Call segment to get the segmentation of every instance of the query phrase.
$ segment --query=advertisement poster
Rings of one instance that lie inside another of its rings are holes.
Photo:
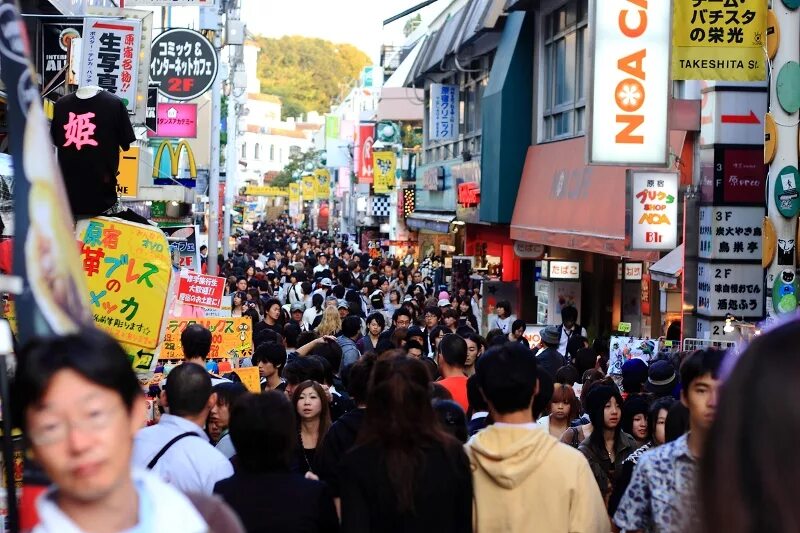
[[[358,137],[354,152],[354,170],[359,184],[373,184],[373,149],[375,130],[375,123],[360,123],[358,129]]]
[[[42,22],[39,33],[37,61],[37,71],[40,75],[43,94],[47,94],[52,90],[62,85],[66,79],[66,71],[68,67],[68,54],[73,38],[80,38],[84,22],[78,18],[73,21],[59,22]]]
[[[763,81],[766,76],[764,47],[766,43],[767,2],[730,1],[713,3],[705,3],[694,0],[674,0],[672,78],[678,80]]]
[[[119,20],[87,18],[85,22],[84,37],[82,41],[82,52],[80,86],[98,86],[120,97],[130,113],[136,112],[136,95],[138,79],[139,53],[141,38],[141,21],[136,19],[123,19]]]
[[[373,152],[374,168],[374,181],[373,186],[375,194],[388,194],[394,188],[397,163],[396,153],[390,151]]]
[[[249,317],[231,318],[171,318],[167,325],[161,359],[183,359],[183,352],[180,340],[181,333],[188,325],[197,323],[206,328],[212,333],[212,343],[209,358],[218,358],[249,357],[253,354],[252,337],[252,321]]]
[[[199,227],[196,225],[184,225],[161,228],[167,238],[170,250],[177,250],[180,254],[180,267],[196,271],[200,271],[201,266],[197,237],[199,233]]]
[[[326,169],[318,169],[314,171],[315,185],[315,197],[319,200],[325,200],[329,199],[331,190],[331,179],[330,172]]]
[[[178,300],[183,303],[203,307],[215,309],[221,309],[225,290],[225,278],[205,275],[192,272],[186,269],[182,269],[180,273],[178,289]]]
[[[634,358],[642,360],[649,364],[658,353],[659,344],[658,340],[637,338],[633,337],[612,337],[610,339],[610,357],[608,367],[608,374],[620,375],[622,370],[622,365],[627,361]]]
[[[165,31],[157,36],[152,42],[150,68],[150,79],[159,85],[159,92],[170,99],[184,101],[193,99],[203,94],[211,88],[218,71],[218,58],[212,43],[200,33],[189,29],[176,28]]]

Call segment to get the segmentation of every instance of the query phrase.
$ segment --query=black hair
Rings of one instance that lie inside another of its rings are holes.
[[[88,381],[119,394],[124,404],[130,411],[137,399],[141,397],[142,390],[125,352],[111,336],[94,328],[85,328],[76,333],[55,337],[36,337],[25,345],[18,353],[18,364],[12,391],[13,399],[10,403],[16,416],[13,418],[25,429],[25,411],[41,401],[55,375],[62,370],[72,370]]]
[[[260,362],[268,363],[272,363],[280,375],[287,361],[287,353],[285,347],[281,344],[273,342],[270,342],[259,345],[256,349],[251,359],[253,365],[257,367]]]
[[[381,329],[385,329],[386,325],[386,321],[384,316],[381,312],[373,313],[367,317],[367,326],[370,322],[375,321],[380,325]]]
[[[360,357],[357,362],[347,368],[345,373],[346,381],[346,387],[349,394],[357,404],[362,403],[366,403],[368,391],[368,387],[371,373],[377,359],[374,353],[369,352]]]
[[[346,317],[342,320],[341,335],[350,339],[360,333],[361,329],[361,319],[356,316],[351,315]]]
[[[460,405],[452,400],[438,400],[433,402],[433,408],[443,428],[450,434],[462,443],[466,443],[468,439],[468,434],[466,417],[464,412]]]
[[[690,416],[688,408],[681,402],[675,401],[669,409],[665,424],[665,442],[671,442],[677,439],[686,433],[689,429]]]
[[[413,348],[419,349],[423,355],[424,357],[425,353],[425,350],[422,344],[415,340],[410,340],[405,343],[404,348],[407,352],[411,350]]]
[[[411,313],[406,308],[401,306],[396,310],[394,312],[392,317],[392,321],[395,323],[400,316],[407,316],[412,321],[413,317]]]
[[[211,380],[207,371],[199,365],[188,363],[178,366],[169,372],[165,389],[168,405],[169,413],[179,417],[194,416],[200,414],[206,407],[212,392]]]
[[[312,297],[312,306],[316,309],[318,313],[322,311],[322,307],[324,302],[324,296],[320,293],[315,293]]]
[[[580,377],[577,368],[570,364],[568,364],[558,369],[555,375],[555,383],[565,384],[571,386],[579,381]]]
[[[635,416],[641,414],[645,415],[647,420],[648,438],[652,438],[650,419],[650,406],[646,397],[642,395],[632,394],[627,397],[622,406],[622,413],[620,422],[621,430],[633,436],[632,428]]]
[[[655,431],[659,412],[663,409],[669,413],[670,408],[674,405],[677,400],[670,396],[660,398],[654,401],[650,406],[648,414],[648,427],[651,438],[655,438]]]
[[[316,381],[320,383],[324,382],[325,375],[325,371],[323,366],[317,358],[313,357],[303,357],[294,359],[286,364],[282,377],[284,378],[286,382],[292,385],[296,385],[308,380]]]
[[[253,339],[253,343],[256,348],[261,345],[267,343],[271,342],[280,344],[284,342],[282,336],[275,331],[266,327],[255,334]]]
[[[195,323],[187,326],[181,334],[181,342],[185,358],[191,359],[199,357],[205,360],[209,354],[212,342],[212,336],[210,331],[201,325]]]
[[[496,303],[495,308],[495,309],[499,308],[503,308],[505,312],[507,317],[512,315],[512,308],[511,303],[507,300],[501,300]]]
[[[488,405],[480,390],[478,374],[474,374],[467,379],[467,398],[471,413],[469,414],[474,414],[475,412],[488,411]]]
[[[298,335],[296,348],[299,348],[319,338],[319,335],[314,331],[306,331],[308,332],[303,332],[299,335]]]
[[[511,332],[513,332],[521,328],[523,329],[526,328],[526,323],[525,321],[521,319],[516,319],[518,320],[513,321],[511,328]]]
[[[476,362],[476,371],[479,387],[486,399],[499,414],[508,414],[527,409],[531,406],[537,382],[537,362],[530,350],[518,343],[507,343],[503,345],[491,348]]]
[[[467,359],[467,345],[465,340],[456,334],[448,333],[441,340],[438,347],[438,352],[448,365],[458,367],[464,367]]]
[[[690,354],[683,362],[680,367],[680,374],[682,390],[684,394],[688,393],[691,383],[695,380],[707,374],[711,374],[715,378],[716,378],[724,356],[724,352],[720,350],[711,348],[703,350],[698,350]]]
[[[434,402],[444,400],[453,400],[452,394],[449,390],[439,383],[435,382],[430,382],[430,391],[431,401]]]
[[[573,321],[571,322],[576,322],[578,318],[578,311],[574,306],[568,305],[561,308],[561,312],[562,322]]]
[[[327,385],[332,386],[334,382],[334,372],[332,364],[325,358],[319,355],[313,355],[307,357],[315,359],[322,367],[323,371],[323,380],[318,382],[318,383]]]
[[[442,326],[435,326],[429,333],[429,344],[432,350],[435,348],[436,344],[433,340],[439,336],[450,333],[450,330]]]
[[[329,363],[333,374],[338,373],[341,367],[343,356],[342,347],[334,340],[325,340],[325,342],[315,346],[311,352],[311,355],[317,356]],[[326,380],[326,382],[332,383],[332,374],[330,381]]]
[[[544,415],[552,400],[555,390],[555,385],[549,373],[542,367],[537,367],[538,387],[538,391],[534,397],[532,405],[532,412],[535,421]],[[511,344],[517,344],[523,346],[519,343],[508,343]]]
[[[217,405],[226,406],[233,406],[237,399],[247,393],[247,389],[242,383],[234,383],[222,382],[212,387],[212,392],[217,393],[217,399],[216,401]]]
[[[605,408],[612,398],[616,399],[617,404],[621,412],[623,405],[622,397],[618,387],[613,384],[602,383],[592,388],[586,396],[586,404],[584,407],[592,423],[594,429],[589,437],[591,442],[600,449],[604,446]],[[615,432],[614,437],[615,445],[619,442],[621,430],[621,420],[614,429]]]
[[[261,394],[246,394],[235,403],[231,411],[229,430],[233,444],[237,453],[237,462],[243,471],[253,473],[288,470],[294,451],[297,437],[296,432],[295,409],[284,393],[268,391]]]
[[[442,313],[440,309],[436,306],[428,306],[424,308],[423,317],[424,315],[429,313],[434,315],[438,318],[436,319],[441,319],[442,315]]]
[[[297,344],[298,337],[302,332],[301,327],[294,323],[287,323],[284,327],[284,336],[286,343],[288,347],[296,348]]]

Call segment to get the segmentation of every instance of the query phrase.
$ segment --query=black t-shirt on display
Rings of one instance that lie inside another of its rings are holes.
[[[73,214],[77,218],[85,218],[98,215],[114,206],[117,200],[117,176],[120,158],[120,148],[127,150],[136,139],[126,108],[120,99],[107,91],[100,91],[91,98],[82,99],[73,94],[66,95],[56,102],[51,127],[51,137],[58,151],[58,158]]]

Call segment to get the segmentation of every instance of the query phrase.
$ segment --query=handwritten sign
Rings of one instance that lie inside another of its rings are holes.
[[[87,283],[89,300],[96,326],[110,334],[121,343],[154,350],[160,343],[172,274],[170,251],[166,238],[160,229],[110,218],[99,217],[80,221],[77,228],[83,272]]]
[[[250,317],[228,318],[187,318],[170,319],[167,325],[161,357],[163,359],[183,359],[184,355],[180,339],[181,334],[186,327],[191,324],[198,324],[208,329],[212,335],[212,343],[209,358],[216,358],[249,357],[253,354],[252,335],[252,321]]]
[[[260,376],[258,367],[248,367],[246,368],[237,368],[233,370],[241,379],[243,385],[251,392],[257,394],[261,392],[260,380]]]
[[[186,304],[217,309],[221,309],[225,288],[225,278],[199,274],[182,269],[180,275],[178,291],[178,300]]]

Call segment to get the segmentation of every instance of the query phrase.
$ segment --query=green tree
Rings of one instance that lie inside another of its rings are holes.
[[[279,187],[285,187],[298,180],[293,176],[296,174],[304,174],[307,163],[311,163],[316,167],[320,157],[323,152],[311,149],[307,151],[296,154],[290,155],[290,161],[278,174],[272,181],[271,185]]]
[[[256,37],[256,41],[260,49],[258,58],[257,73],[261,83],[261,92],[282,97],[284,117],[295,116],[311,111],[326,113],[335,99],[341,95],[343,87],[349,86],[359,75],[362,69],[372,62],[369,57],[351,44],[337,44],[321,39],[296,36],[286,36],[279,38]]]

